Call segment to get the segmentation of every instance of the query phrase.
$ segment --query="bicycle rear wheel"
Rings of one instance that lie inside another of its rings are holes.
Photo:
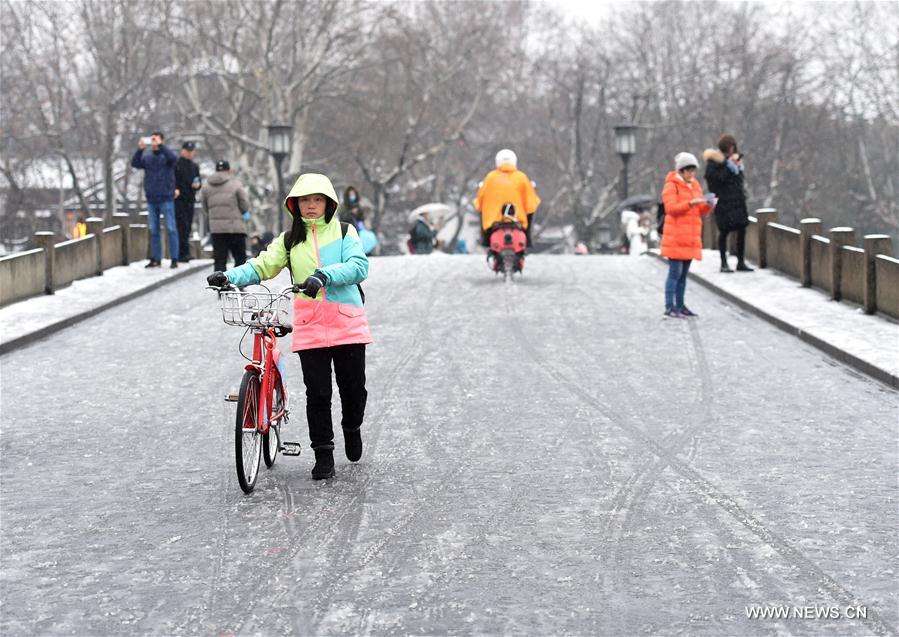
[[[282,416],[277,422],[270,422],[267,432],[263,436],[262,446],[264,462],[269,469],[273,466],[277,458],[281,442],[280,432],[281,426],[286,421],[286,416]],[[272,381],[273,385],[272,394],[272,405],[271,414],[276,414],[284,409],[285,401],[283,380],[276,366],[271,373],[273,374]]]
[[[262,436],[258,428],[258,409],[260,394],[260,383],[257,374],[247,370],[243,377],[239,392],[235,428],[235,452],[237,475],[241,489],[246,493],[250,493],[254,489],[259,470],[262,448]]]

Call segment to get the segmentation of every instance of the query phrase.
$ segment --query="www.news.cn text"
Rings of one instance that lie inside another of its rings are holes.
[[[818,620],[867,619],[867,608],[863,606],[809,605],[803,606],[781,605],[756,605],[744,607],[747,619],[772,620]]]

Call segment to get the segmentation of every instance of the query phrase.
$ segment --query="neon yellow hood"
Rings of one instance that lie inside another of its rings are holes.
[[[339,205],[339,201],[335,190],[329,178],[325,175],[314,173],[304,173],[299,176],[283,203],[284,210],[292,219],[293,213],[288,204],[289,200],[313,194],[321,194],[325,196],[333,202],[333,207],[329,206],[325,216],[326,222],[330,222]],[[298,211],[298,201],[293,205],[296,205]]]

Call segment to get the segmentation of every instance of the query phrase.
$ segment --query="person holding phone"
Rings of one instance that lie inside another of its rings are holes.
[[[727,259],[727,241],[730,233],[736,233],[737,271],[746,272],[754,271],[745,262],[745,232],[749,223],[744,186],[743,154],[739,152],[736,140],[732,135],[726,134],[720,137],[717,149],[706,149],[702,155],[706,163],[705,177],[708,188],[720,198],[715,209],[715,219],[719,232],[718,246],[721,260],[721,272],[729,273],[734,271],[729,267]]]
[[[666,177],[662,193],[665,215],[665,223],[661,246],[661,255],[668,258],[669,270],[665,286],[665,316],[672,318],[684,318],[698,316],[685,305],[684,299],[687,277],[692,259],[702,260],[702,217],[709,214],[717,203],[715,197],[705,195],[696,177],[698,162],[695,156],[685,151],[675,155],[675,170],[670,171]]]
[[[164,144],[164,134],[160,131],[155,131],[149,138],[149,151],[146,137],[138,139],[138,148],[132,157],[131,167],[144,170],[144,188],[147,201],[149,231],[150,235],[150,259],[145,268],[160,267],[162,254],[159,216],[163,217],[166,225],[172,268],[178,268],[179,240],[175,216],[174,201],[176,191],[174,168],[178,158],[175,153]]]

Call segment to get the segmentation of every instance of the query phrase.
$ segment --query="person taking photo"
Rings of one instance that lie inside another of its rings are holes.
[[[703,154],[706,164],[705,177],[708,188],[719,198],[714,212],[715,220],[719,231],[718,244],[721,262],[720,272],[728,273],[733,272],[727,261],[727,248],[728,236],[733,232],[736,236],[737,271],[749,272],[754,270],[745,263],[745,233],[749,222],[744,185],[743,156],[738,150],[736,139],[732,135],[725,134],[718,140],[718,149],[707,149]]]
[[[176,190],[174,168],[178,158],[175,153],[164,144],[164,134],[160,131],[156,131],[148,138],[139,138],[138,148],[132,157],[131,164],[134,168],[144,170],[144,187],[147,203],[150,240],[150,259],[146,268],[161,266],[162,253],[160,231],[160,214],[164,219],[168,237],[171,268],[177,268],[179,255],[179,238],[175,216],[174,199]]]

